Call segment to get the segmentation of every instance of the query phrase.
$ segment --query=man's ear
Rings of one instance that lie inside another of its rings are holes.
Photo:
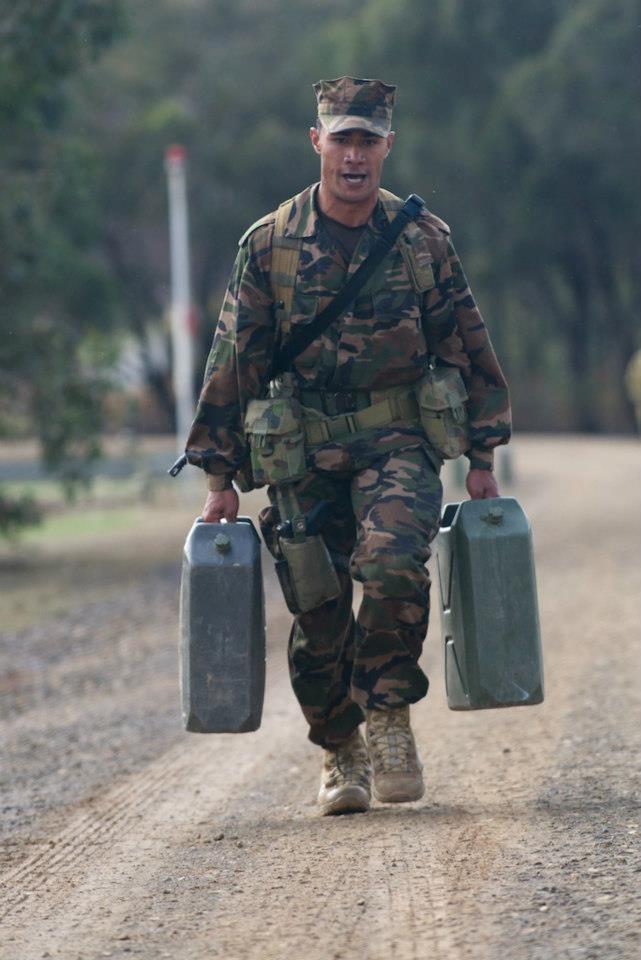
[[[310,128],[309,132],[311,141],[314,151],[318,154],[320,154],[320,135],[318,130],[315,126]]]
[[[393,143],[395,138],[395,132],[391,131],[387,136],[387,150],[386,157],[388,156],[392,148]]]

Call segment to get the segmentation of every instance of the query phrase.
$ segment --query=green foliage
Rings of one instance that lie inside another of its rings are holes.
[[[484,142],[482,173],[487,179],[495,168],[502,171],[503,199],[510,218],[499,238],[502,262],[510,272],[493,271],[492,282],[497,289],[518,291],[525,311],[544,337],[559,343],[566,357],[565,377],[570,379],[574,406],[574,425],[586,430],[621,428],[627,424],[622,386],[624,366],[638,343],[639,274],[634,265],[639,259],[639,221],[641,197],[638,182],[638,166],[641,150],[638,105],[640,92],[637,9],[630,0],[592,0],[571,8],[556,24],[545,47],[519,63],[503,78],[493,110],[490,132]]]
[[[42,512],[31,495],[25,495],[18,497],[12,497],[5,494],[0,489],[0,536],[10,540],[15,539],[25,527],[39,525],[42,520]]]
[[[37,2],[4,2],[0,11],[0,164],[3,182],[0,213],[0,435],[11,436],[27,424],[40,438],[45,462],[72,492],[75,483],[86,475],[86,462],[96,456],[99,450],[101,366],[83,359],[83,342],[88,332],[99,328],[106,341],[115,319],[113,285],[110,270],[101,252],[101,211],[96,188],[101,158],[94,144],[73,135],[66,126],[70,79],[95,60],[99,52],[114,39],[123,24],[120,0],[41,0]],[[6,533],[31,517],[30,509],[18,500],[12,508],[5,497],[2,508],[8,522],[0,524],[0,533]]]
[[[15,123],[18,127],[36,129],[43,125],[53,127],[58,125],[64,108],[64,91],[61,81],[95,58],[101,50],[112,42],[122,24],[121,4],[112,0],[39,0],[38,4],[27,0],[4,0],[0,9],[0,115],[3,123]]]

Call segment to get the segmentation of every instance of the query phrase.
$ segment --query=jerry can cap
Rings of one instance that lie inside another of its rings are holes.
[[[214,539],[214,546],[216,550],[220,553],[228,553],[231,548],[231,541],[228,535],[222,533],[218,533]]]
[[[487,513],[481,516],[482,520],[490,524],[496,525],[501,524],[504,518],[504,512],[502,507],[498,506],[489,509]]]

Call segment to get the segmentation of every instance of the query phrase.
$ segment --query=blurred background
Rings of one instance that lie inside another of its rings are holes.
[[[450,226],[512,389],[516,432],[634,433],[634,398],[641,372],[630,360],[641,346],[639,280],[640,197],[639,50],[641,15],[638,0],[483,0],[123,0],[0,0],[0,534],[11,537],[39,516],[67,511],[70,498],[81,504],[86,525],[89,505],[149,501],[176,449],[170,325],[170,271],[165,150],[176,142],[186,147],[191,247],[191,327],[195,343],[193,390],[195,396],[239,236],[250,223],[317,178],[317,160],[306,131],[316,116],[312,82],[345,74],[374,77],[398,84],[395,148],[386,166],[385,186],[399,193],[418,192]]]

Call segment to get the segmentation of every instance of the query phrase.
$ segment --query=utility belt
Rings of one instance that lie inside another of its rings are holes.
[[[422,426],[430,445],[441,459],[456,458],[467,450],[470,444],[466,406],[467,392],[457,367],[432,365],[416,383],[381,391],[330,391],[295,388],[292,375],[287,373],[271,383],[269,398],[249,401],[245,417],[245,428],[251,451],[251,464],[255,486],[288,484],[306,476],[306,452],[308,448],[331,442],[339,442],[363,431],[386,427],[395,423]]]
[[[306,443],[312,446],[334,441],[340,441],[362,431],[384,427],[398,421],[418,422],[420,415],[419,406],[413,392],[406,387],[400,390],[383,392],[355,391],[338,393],[322,391],[302,390],[300,394],[304,417],[304,430]],[[342,406],[343,412],[331,414],[331,410],[339,410]]]

